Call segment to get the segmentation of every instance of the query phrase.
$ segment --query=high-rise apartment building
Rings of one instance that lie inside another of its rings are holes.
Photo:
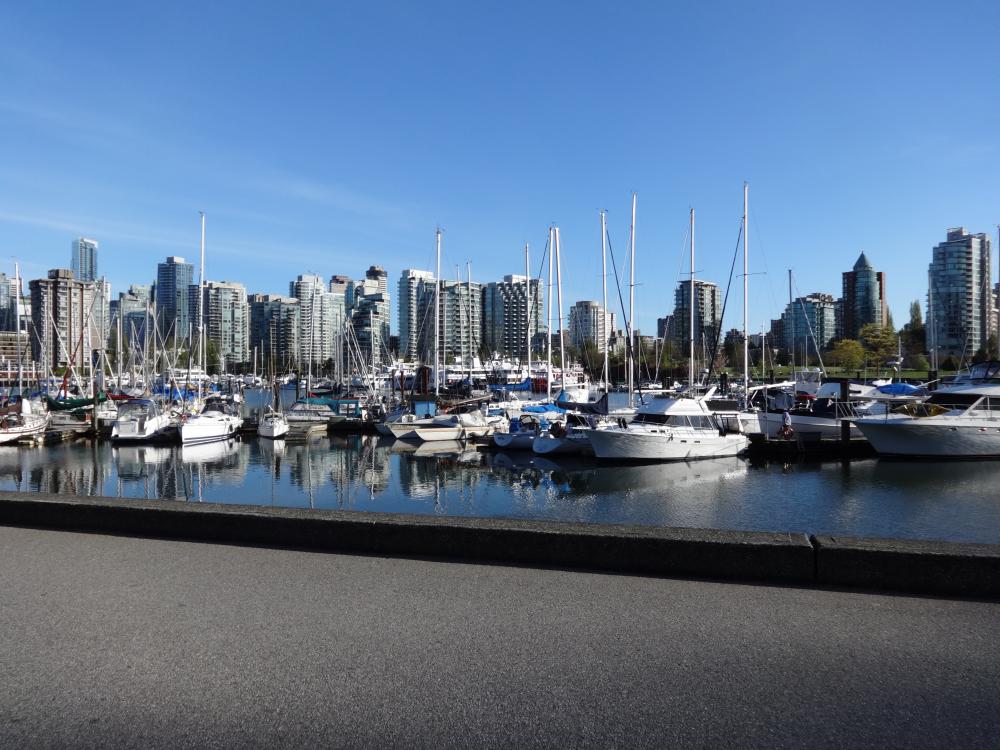
[[[440,283],[439,310],[439,356],[442,364],[470,364],[472,359],[479,355],[482,344],[482,314],[483,284],[446,280]],[[435,325],[434,316],[435,285],[432,281],[422,285],[418,306],[417,317],[426,323],[421,327],[422,334],[420,349],[432,357]]]
[[[710,348],[717,340],[721,331],[722,315],[722,292],[715,283],[695,279],[694,329],[695,345],[700,348],[703,343]],[[686,348],[690,340],[691,302],[691,281],[682,281],[675,291],[675,306],[671,321],[670,337],[676,346]]]
[[[854,265],[853,270],[842,274],[842,294],[841,323],[837,335],[843,338],[857,339],[863,326],[868,324],[885,325],[888,319],[885,291],[885,277],[883,272],[875,271],[863,251]]]
[[[595,301],[577,301],[569,310],[568,332],[570,341],[573,346],[581,350],[588,344],[596,345],[601,354],[605,352],[615,329],[615,313],[607,311]]]
[[[404,269],[401,274],[397,287],[399,346],[398,356],[409,361],[415,361],[421,358],[424,353],[421,349],[425,334],[424,329],[428,322],[420,314],[420,304],[425,285],[433,288],[434,276],[432,272],[412,269]]]
[[[300,367],[307,368],[311,365],[315,369],[334,359],[338,355],[337,343],[341,341],[345,312],[343,302],[339,295],[327,291],[327,286],[321,276],[306,274],[297,277],[289,286],[289,296],[299,299],[300,317],[299,348],[298,363]]]
[[[249,310],[246,289],[241,283],[224,281],[206,281],[201,288],[202,298],[201,313],[204,317],[204,338],[215,345],[217,362],[206,361],[207,368],[214,369],[222,364],[228,369],[250,362],[249,339]],[[190,311],[195,341],[201,331],[197,301],[198,287],[193,285],[190,296],[193,300]]]
[[[968,360],[981,348],[986,348],[989,336],[996,331],[996,322],[992,304],[991,275],[991,245],[989,236],[985,233],[971,234],[961,227],[948,229],[945,241],[935,246],[929,268],[928,311],[928,346],[935,355],[959,357]]]
[[[300,311],[300,301],[293,297],[264,294],[251,294],[248,299],[250,314],[250,348],[252,353],[255,349],[265,366],[271,366],[278,374],[296,368],[300,352],[299,337],[301,332]]]
[[[522,275],[508,275],[500,282],[489,282],[483,290],[483,345],[489,352],[509,357],[526,358],[530,318],[530,334],[533,342],[539,333],[547,331],[547,325],[543,318],[543,293],[538,279],[529,279]]]
[[[17,278],[10,278],[4,273],[0,272],[0,331],[14,331],[18,330],[19,291]],[[21,325],[23,331],[23,320]]]
[[[784,336],[783,344],[786,349],[797,354],[804,351],[811,357],[827,348],[836,336],[836,301],[832,295],[823,293],[815,293],[797,298],[788,304],[782,316],[782,332]]]
[[[391,303],[388,288],[387,274],[381,266],[372,265],[367,271],[365,278],[356,282],[352,290],[348,292],[353,330],[363,357],[367,363],[379,364],[385,361],[389,350]]]
[[[32,358],[50,368],[59,368],[91,361],[92,351],[105,347],[99,314],[103,290],[93,282],[76,280],[70,269],[53,269],[48,272],[47,278],[31,280],[29,285],[32,311],[32,332],[31,336]]]
[[[162,337],[175,337],[179,340],[187,340],[191,326],[190,313],[192,296],[189,292],[194,285],[195,292],[194,299],[197,305],[197,287],[193,283],[193,265],[185,262],[183,257],[169,256],[164,263],[158,263],[155,298],[157,326]]]
[[[98,265],[97,261],[98,247],[98,241],[81,237],[71,241],[71,268],[77,280],[95,282],[98,277]]]

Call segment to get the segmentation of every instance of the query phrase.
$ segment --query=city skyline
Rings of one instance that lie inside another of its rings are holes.
[[[898,322],[912,300],[926,298],[926,258],[944,228],[958,226],[994,235],[1000,206],[992,175],[1000,170],[995,134],[997,61],[983,44],[959,56],[927,56],[945,27],[989,27],[1000,15],[992,6],[956,10],[909,4],[906,13],[860,5],[827,10],[782,6],[763,14],[741,7],[673,10],[642,8],[621,15],[566,11],[568,6],[464,14],[432,6],[310,10],[310,24],[259,5],[199,8],[197,24],[181,24],[147,8],[125,15],[94,5],[4,10],[0,72],[8,85],[0,100],[0,142],[8,144],[0,184],[0,233],[33,278],[63,264],[67,238],[92,236],[100,242],[102,269],[115,289],[150,280],[148,268],[168,255],[198,257],[198,209],[209,214],[207,278],[240,277],[249,291],[279,294],[285,281],[307,271],[326,276],[354,268],[358,256],[381,262],[394,279],[403,268],[433,268],[433,228],[445,227],[443,269],[472,263],[475,278],[494,279],[523,271],[522,244],[531,242],[533,265],[539,261],[549,223],[561,226],[565,298],[600,298],[599,210],[605,208],[619,270],[627,247],[630,192],[638,192],[636,328],[649,332],[672,307],[672,289],[685,276],[687,208],[696,207],[698,276],[725,286],[742,212],[741,183],[750,182],[750,329],[778,316],[786,300],[785,269],[794,268],[799,294],[839,292],[836,275],[863,251],[889,275],[888,306]],[[256,28],[269,28],[269,56],[250,53]],[[82,59],[67,42],[82,35],[93,41]],[[727,311],[724,329],[740,324],[738,312]],[[974,109],[975,117],[952,117],[953,108]],[[447,55],[425,41],[437,37],[447,44]],[[628,33],[631,45],[624,52],[613,42]]]

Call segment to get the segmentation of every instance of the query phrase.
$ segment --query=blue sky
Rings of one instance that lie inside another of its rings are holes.
[[[7,3],[0,6],[0,240],[6,249],[3,271],[18,258],[29,278],[68,264],[70,240],[84,234],[101,242],[100,267],[118,289],[154,278],[156,263],[168,255],[198,256],[198,209],[208,214],[208,278],[244,281],[250,291],[283,293],[298,272],[362,274],[371,262],[386,266],[392,286],[403,267],[433,268],[433,228],[445,228],[443,269],[449,277],[471,260],[476,281],[523,271],[523,244],[529,241],[537,264],[550,222],[561,226],[565,300],[600,299],[599,209],[608,209],[612,243],[621,260],[627,245],[630,194],[637,191],[637,326],[648,332],[673,307],[673,290],[685,270],[688,208],[697,209],[698,274],[725,286],[738,234],[744,179],[751,183],[751,330],[779,314],[787,297],[787,268],[794,268],[797,292],[840,292],[840,276],[863,250],[887,278],[890,307],[901,325],[911,299],[924,298],[931,248],[951,225],[995,234],[1000,217],[1000,53],[995,39],[1000,22],[997,3],[717,3],[616,5],[604,3],[183,3]],[[734,290],[726,325],[740,323],[740,296]]]

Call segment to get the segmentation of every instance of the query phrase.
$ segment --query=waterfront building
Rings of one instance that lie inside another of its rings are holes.
[[[885,292],[885,274],[874,269],[863,251],[854,265],[853,270],[842,274],[842,284],[843,292],[840,316],[841,322],[837,334],[838,338],[857,339],[863,326],[868,324],[885,325],[888,320],[887,306]]]
[[[489,352],[508,357],[525,358],[530,319],[530,334],[532,338],[547,331],[547,324],[543,321],[544,311],[542,289],[538,279],[529,279],[522,275],[508,275],[500,282],[491,282],[486,285],[483,292],[482,327],[482,344]]]
[[[336,274],[331,276],[328,287],[328,291],[334,294],[338,294],[344,297],[346,306],[346,298],[349,288],[353,288],[353,280],[345,275]]]
[[[397,288],[399,347],[398,353],[400,357],[409,361],[417,361],[423,353],[421,349],[425,325],[433,325],[419,314],[420,303],[425,285],[433,287],[434,276],[432,272],[412,269],[404,269],[401,274]]]
[[[482,344],[482,314],[483,284],[444,279],[440,285],[439,309],[440,313],[439,334],[439,344],[440,360],[442,364],[461,363],[468,366],[473,358],[479,355]],[[429,356],[433,353],[435,284],[431,281],[422,285],[418,305],[417,318],[422,321],[420,349]]]
[[[571,345],[582,351],[588,343],[595,345],[602,354],[607,350],[609,341],[615,328],[615,314],[606,310],[595,301],[584,300],[576,302],[569,311],[568,331]]]
[[[297,298],[278,295],[262,294],[251,294],[248,299],[250,314],[250,350],[259,352],[265,367],[273,366],[276,373],[280,374],[285,371],[295,369],[300,351],[299,337],[301,332],[300,309],[300,302]]]
[[[10,278],[4,273],[0,272],[0,331],[18,331],[18,303],[19,291],[17,278]]]
[[[346,302],[351,312],[351,321],[356,339],[366,363],[382,364],[387,359],[390,330],[391,300],[388,290],[387,274],[382,266],[373,265],[367,270],[365,278],[356,282],[352,288],[348,285]]]
[[[118,317],[122,318],[122,339],[134,346],[144,346],[147,311],[152,311],[151,303],[152,291],[150,285],[131,284],[127,292],[121,292],[116,300],[112,300],[109,305],[109,326],[112,340],[117,341]],[[184,336],[188,335],[185,330]]]
[[[996,331],[996,320],[993,311],[991,284],[991,245],[989,236],[984,233],[972,234],[961,227],[948,229],[945,241],[935,246],[929,268],[928,313],[928,345],[932,351],[932,362],[935,347],[937,354],[970,360],[979,349],[986,347],[989,336]]]
[[[28,370],[21,370],[27,379],[27,374],[34,371],[32,365],[33,361],[28,331],[23,329],[19,331],[0,331],[0,378],[11,382],[17,375],[19,361],[23,369],[27,366]]]
[[[84,362],[90,362],[92,351],[103,348],[103,334],[100,317],[101,307],[99,298],[103,298],[103,287],[94,282],[76,280],[71,269],[53,269],[48,272],[47,278],[31,280],[29,284],[32,311],[31,322],[31,336],[32,358],[42,364],[53,369],[67,367],[72,363],[78,367]]]
[[[97,262],[98,242],[89,238],[80,237],[71,242],[71,269],[76,280],[94,282],[98,280],[98,266]]]
[[[206,361],[206,370],[222,365],[227,369],[250,362],[249,341],[249,313],[246,289],[241,283],[224,281],[206,281],[201,288],[202,299],[201,312],[204,322],[204,338],[215,345],[217,362]],[[189,314],[192,321],[193,339],[197,340],[202,327],[197,304],[198,287],[194,285],[189,293],[193,303]]]
[[[191,321],[189,313],[191,298],[190,291],[193,285],[195,290],[194,300],[197,305],[197,286],[193,284],[193,265],[185,262],[183,257],[169,256],[164,263],[158,263],[155,294],[156,318],[157,326],[162,337],[172,337],[175,333],[181,338],[187,337]]]
[[[836,303],[832,295],[823,293],[814,293],[796,299],[788,304],[782,318],[782,332],[784,336],[784,347],[791,352],[806,352],[810,357],[826,349],[834,339],[836,334]]]
[[[336,346],[344,326],[345,310],[343,302],[337,294],[330,293],[321,276],[305,274],[297,277],[289,286],[289,295],[299,300],[300,314],[299,347],[298,362],[300,367],[307,368],[311,365],[315,369],[332,360],[339,351]]]
[[[717,340],[720,332],[722,320],[722,292],[714,282],[695,280],[694,329],[696,347],[706,346],[710,348]],[[691,281],[680,282],[675,292],[675,305],[671,321],[671,330],[668,336],[676,347],[683,347],[681,351],[686,351],[690,338],[691,304]]]
[[[661,339],[669,338],[671,329],[671,323],[672,317],[670,316],[661,318],[657,318],[657,337]]]

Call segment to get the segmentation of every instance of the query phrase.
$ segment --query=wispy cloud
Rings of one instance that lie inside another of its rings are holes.
[[[112,239],[171,248],[191,248],[195,241],[191,239],[134,225],[98,220],[82,220],[73,217],[59,216],[40,216],[26,213],[0,212],[0,223],[15,224],[68,233],[74,235],[90,235],[105,239]]]
[[[252,182],[253,186],[259,190],[277,194],[289,199],[308,202],[359,216],[402,223],[408,223],[410,216],[402,207],[373,198],[356,190],[340,185],[284,175],[276,175],[271,177],[259,177]]]

